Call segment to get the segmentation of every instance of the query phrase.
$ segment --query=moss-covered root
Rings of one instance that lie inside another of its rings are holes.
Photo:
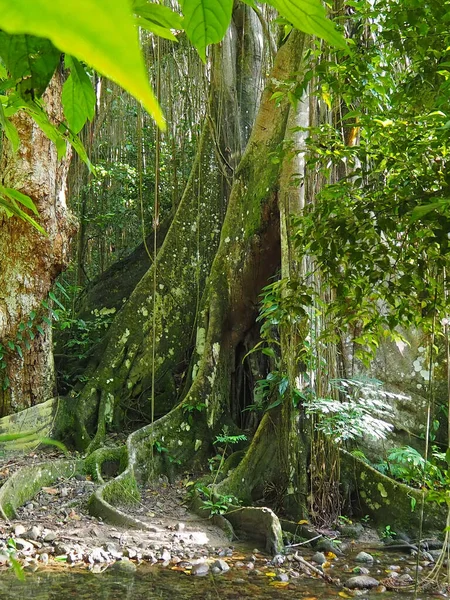
[[[125,454],[120,454],[120,460],[128,460],[126,468],[115,478],[102,485],[90,499],[89,508],[92,514],[112,523],[133,528],[146,529],[147,525],[141,521],[127,514],[122,508],[140,501],[138,482],[144,482],[154,478],[161,473],[166,473],[169,466],[179,463],[192,466],[196,461],[203,462],[209,446],[202,441],[205,437],[205,432],[201,430],[201,417],[197,420],[195,428],[188,423],[183,403],[154,423],[142,428],[131,434],[127,440]],[[98,464],[105,460],[112,460],[104,449],[95,452],[92,457],[86,459],[90,469],[99,472]]]
[[[280,465],[277,439],[279,434],[278,428],[280,417],[279,411],[275,410],[265,414],[252,441],[244,457],[234,471],[216,487],[217,493],[234,495],[247,505],[262,497],[267,484],[273,483],[280,484],[277,478],[280,471]]]
[[[109,523],[120,526],[135,529],[147,529],[148,525],[115,506],[112,503],[128,504],[129,505],[139,501],[140,495],[136,481],[134,477],[130,471],[126,470],[116,478],[98,488],[89,501],[89,510],[91,514],[104,520]]]
[[[39,491],[42,486],[47,486],[51,484],[59,477],[71,477],[84,471],[84,461],[80,460],[60,460],[24,467],[15,472],[4,484],[0,490],[0,515],[5,519],[9,519],[15,517],[16,513],[16,509],[32,498]]]
[[[383,528],[388,525],[394,530],[416,535],[418,530],[421,517],[422,492],[385,476],[362,460],[341,449],[341,483],[349,498],[357,496],[359,506],[355,507],[364,515],[368,514],[375,524]],[[431,502],[425,502],[423,518],[423,525],[424,531],[433,532],[443,531],[446,522],[447,508]]]
[[[128,453],[127,448],[124,444],[123,446],[111,448],[109,447],[100,448],[85,458],[85,470],[94,480],[105,484],[103,477],[105,475],[111,476],[119,474],[125,470],[128,464]]]

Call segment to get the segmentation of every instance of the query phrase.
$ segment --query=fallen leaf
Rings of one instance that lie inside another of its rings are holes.
[[[275,577],[276,575],[276,573],[274,572],[267,572],[264,574],[268,577]]]
[[[305,524],[309,524],[310,523],[306,520],[301,520],[296,523],[301,525]]]
[[[323,569],[325,568],[329,568],[331,567],[331,563],[327,561],[325,562],[321,565]]]
[[[328,560],[332,560],[336,559],[337,555],[332,552],[330,552],[332,551],[328,552],[324,555],[326,556]]]
[[[277,581],[272,581],[268,584],[274,587],[281,588],[287,587],[289,584],[289,582]]]
[[[353,597],[349,595],[342,591],[340,591],[338,595],[342,598],[348,599]]]

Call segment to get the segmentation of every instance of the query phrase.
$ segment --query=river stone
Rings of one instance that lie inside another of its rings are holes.
[[[44,542],[49,543],[53,542],[56,539],[57,535],[56,533],[52,531],[48,531],[45,535],[43,539]]]
[[[343,585],[349,589],[369,589],[377,587],[379,584],[378,580],[374,579],[374,578],[367,575],[360,575],[349,578]]]
[[[170,552],[166,549],[164,549],[161,554],[160,559],[161,560],[164,562],[169,561],[171,560],[171,556]]]
[[[209,571],[209,565],[203,562],[193,565],[191,571],[191,575],[198,576],[205,576]]]
[[[289,580],[289,576],[285,573],[278,573],[275,578],[275,580],[282,582],[288,582]]]
[[[26,529],[22,524],[20,524],[15,527],[14,532],[16,537],[19,537],[25,533]]]
[[[221,559],[216,559],[212,564],[212,568],[216,568],[220,570],[220,572],[224,573],[230,570],[230,567],[227,562]]]
[[[283,564],[285,561],[285,556],[280,554],[278,554],[274,556],[272,560],[272,564],[275,566],[279,566]]]
[[[115,562],[110,568],[115,572],[125,574],[131,574],[136,572],[137,568],[135,564],[127,558],[123,558],[123,559]]]
[[[37,526],[33,526],[32,528],[24,533],[23,537],[28,540],[32,541],[36,541],[41,535],[41,528]]]
[[[359,552],[355,558],[355,561],[360,562],[366,563],[370,563],[374,561],[374,560],[373,556],[368,553],[364,552]]]
[[[371,572],[365,567],[359,566],[352,568],[352,572],[356,574],[363,575],[367,575]]]
[[[343,553],[341,549],[331,540],[327,538],[321,538],[315,545],[315,550],[322,552],[332,552],[337,555],[342,555]]]
[[[271,509],[264,507],[243,507],[227,513],[227,517],[236,532],[241,532],[249,538],[263,541],[265,544],[265,550],[270,554],[274,555],[282,551],[284,546],[282,532],[280,522],[277,516]]]
[[[324,564],[327,560],[325,556],[322,552],[317,552],[312,556],[311,561],[316,563],[320,565]]]

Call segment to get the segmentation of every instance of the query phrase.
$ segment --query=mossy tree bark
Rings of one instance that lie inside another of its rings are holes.
[[[81,392],[78,402],[79,441],[84,446],[91,441],[88,431],[89,418],[95,418],[99,406],[97,435],[90,449],[94,448],[102,439],[107,421],[112,419],[119,407],[119,397],[127,404],[129,400],[149,393],[152,369],[161,383],[166,373],[172,375],[177,364],[186,359],[186,342],[194,332],[195,349],[191,361],[190,375],[192,382],[183,402],[184,406],[206,405],[206,424],[213,430],[219,419],[229,411],[230,378],[235,366],[235,348],[254,321],[259,291],[279,265],[280,253],[277,190],[280,168],[279,162],[273,159],[284,139],[289,109],[287,100],[277,107],[271,99],[275,87],[272,82],[265,91],[255,125],[246,150],[235,175],[225,221],[221,229],[217,216],[218,199],[210,185],[204,189],[201,175],[210,168],[209,153],[199,153],[191,178],[173,223],[157,258],[158,287],[154,301],[152,269],[144,276],[112,325],[103,358],[90,381]],[[282,80],[298,69],[303,50],[303,37],[294,32],[279,52],[271,76],[272,81]],[[151,315],[156,306],[156,359],[154,367],[151,362],[152,342]],[[208,275],[207,258],[214,258],[203,300],[201,296]],[[220,246],[216,253],[212,233],[220,233]],[[213,143],[206,129],[202,137],[202,144]],[[196,327],[196,313],[201,308],[200,319]],[[201,164],[208,156],[208,165]]]
[[[227,123],[235,117],[234,108],[223,98],[229,96],[229,87],[225,80],[228,69],[220,68],[231,61],[224,48],[216,52],[210,105],[189,181],[163,244],[151,267],[143,276],[117,315],[104,343],[101,356],[89,365],[90,382],[80,393],[77,412],[78,442],[81,446],[93,448],[100,443],[108,423],[119,423],[125,412],[141,422],[166,413],[176,404],[180,389],[184,387],[191,353],[195,343],[195,334],[201,299],[212,262],[216,254],[228,197],[228,191],[233,179],[233,170],[226,159],[228,144],[234,149],[240,149],[241,139],[225,136],[219,123]],[[92,444],[88,425],[97,418],[96,440]],[[231,68],[235,71],[240,68],[237,62]],[[258,51],[256,60],[262,59]]]
[[[51,325],[41,319],[49,316],[48,309],[43,310],[42,301],[46,299],[57,276],[68,264],[69,242],[75,231],[75,223],[67,208],[65,195],[70,149],[62,161],[58,159],[56,147],[27,115],[20,111],[13,119],[21,140],[20,148],[14,153],[8,141],[3,140],[0,164],[3,185],[19,190],[31,197],[40,214],[39,221],[48,234],[44,236],[26,222],[15,218],[8,219],[3,212],[0,216],[0,342],[7,352],[6,359],[7,367],[0,374],[0,414],[5,415],[28,407],[46,400],[54,395],[55,387]],[[62,73],[57,70],[43,97],[45,108],[51,121],[58,124],[63,120],[61,103]]]

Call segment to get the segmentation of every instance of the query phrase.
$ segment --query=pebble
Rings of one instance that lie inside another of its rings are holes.
[[[230,567],[226,561],[220,559],[216,559],[212,564],[212,569],[216,568],[220,570],[218,571],[224,573],[230,570]]]
[[[23,525],[20,524],[15,527],[14,532],[15,536],[18,537],[22,536],[25,533],[26,529]]]
[[[288,582],[289,580],[289,576],[285,573],[278,573],[275,578],[276,581],[284,582]]]
[[[52,531],[49,531],[44,535],[43,540],[44,542],[49,543],[53,542],[57,537],[57,535],[56,533]]]
[[[360,562],[366,563],[373,562],[374,560],[373,556],[368,553],[361,551],[363,552],[359,552],[355,558],[355,561]]]
[[[359,566],[352,568],[352,572],[356,574],[362,575],[366,575],[370,573],[369,569],[365,567]]]
[[[272,564],[275,566],[280,566],[286,561],[285,556],[284,556],[280,554],[276,554],[272,560]],[[324,561],[326,560],[324,556]]]
[[[191,571],[191,575],[198,576],[202,576],[207,575],[210,569],[208,564],[204,562],[200,563],[198,563],[193,565]]]
[[[166,549],[165,548],[161,554],[160,559],[161,560],[165,562],[165,561],[169,561],[171,560],[171,556],[170,552]]]
[[[359,575],[349,578],[343,585],[349,589],[370,589],[379,586],[379,581],[367,575]]]
[[[320,565],[324,564],[327,560],[325,556],[322,552],[317,552],[312,556],[311,561],[316,563]]]

